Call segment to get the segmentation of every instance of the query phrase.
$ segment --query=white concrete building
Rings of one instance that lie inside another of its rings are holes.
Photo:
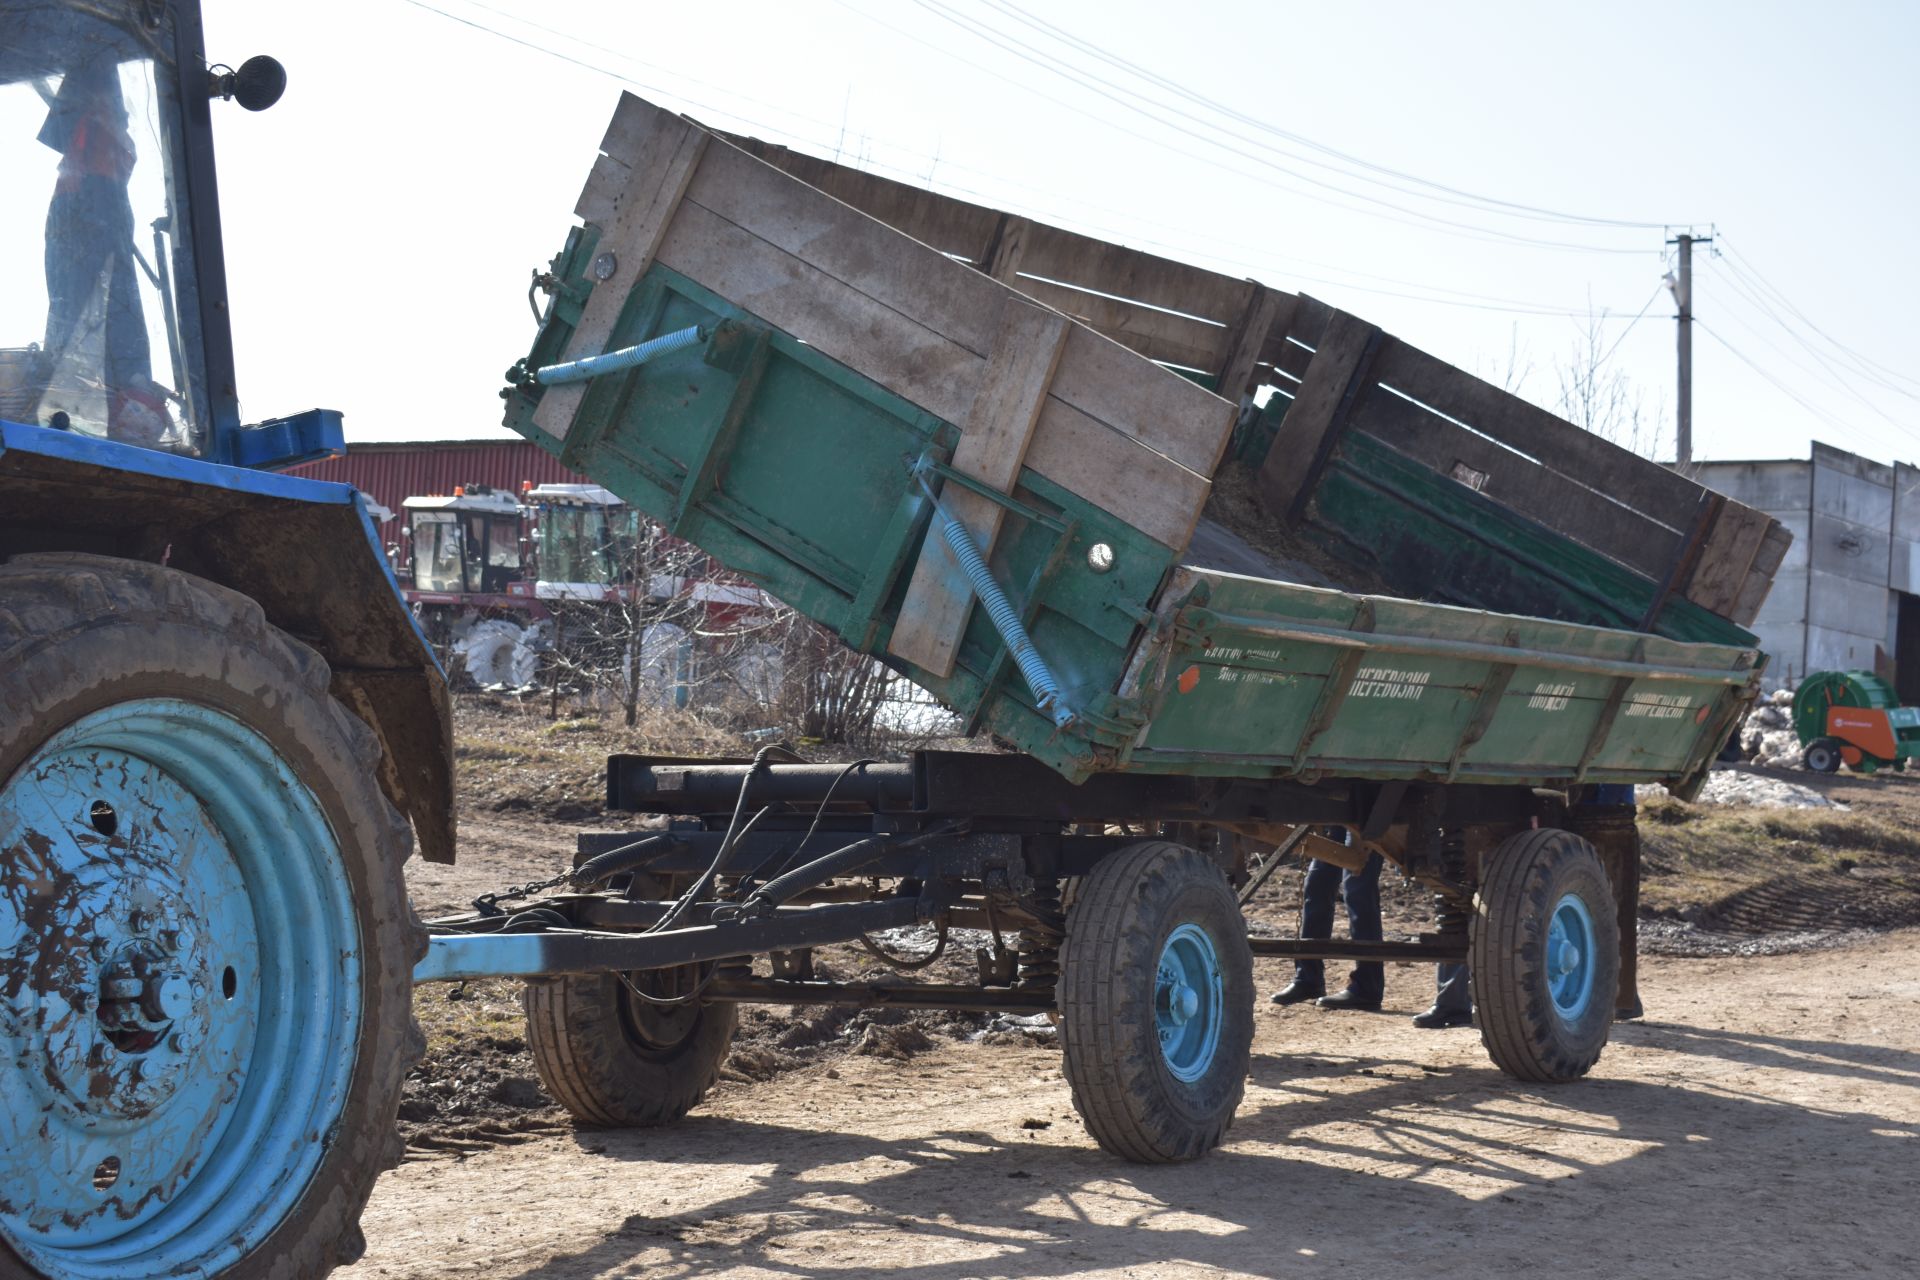
[[[1779,519],[1795,536],[1768,598],[1751,627],[1772,659],[1766,679],[1770,688],[1792,683],[1811,670],[1874,670],[1893,681],[1904,703],[1920,706],[1920,466],[1879,463],[1816,441],[1807,460],[1696,463],[1686,470],[1701,483]]]

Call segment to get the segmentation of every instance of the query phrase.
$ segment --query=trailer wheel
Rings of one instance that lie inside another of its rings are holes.
[[[655,1127],[680,1119],[708,1092],[729,1052],[737,1024],[737,1008],[730,1004],[701,1004],[695,994],[705,966],[626,974],[568,975],[527,984],[524,997],[530,1046],[537,1071],[551,1095],[581,1123],[610,1128]]]
[[[364,1251],[358,1221],[376,1176],[402,1152],[394,1121],[402,1080],[423,1047],[411,1014],[411,972],[427,941],[408,906],[402,874],[410,833],[378,788],[379,740],[328,694],[330,671],[317,654],[269,626],[253,600],[175,571],[95,555],[22,555],[0,567],[0,1176],[0,1274],[74,1279],[110,1276],[318,1277]]]
[[[1252,957],[1235,895],[1218,864],[1198,851],[1155,840],[1121,849],[1081,878],[1068,921],[1058,996],[1065,1070],[1076,1108],[1099,1145],[1128,1160],[1153,1164],[1197,1158],[1221,1143],[1243,1095],[1253,1031]]]
[[[1841,760],[1839,744],[1832,739],[1821,738],[1813,741],[1804,748],[1802,761],[1803,766],[1810,771],[1825,774],[1832,774],[1838,771]]]
[[[1610,1035],[1619,970],[1619,941],[1615,906],[1600,859],[1588,841],[1566,831],[1543,828],[1511,836],[1486,857],[1471,933],[1470,966],[1483,1042],[1496,1066],[1520,1080],[1562,1083],[1583,1076],[1597,1061]]]

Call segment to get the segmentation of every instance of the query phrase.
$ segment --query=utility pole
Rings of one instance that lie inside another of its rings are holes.
[[[1692,462],[1692,449],[1691,268],[1692,248],[1695,243],[1712,243],[1712,238],[1681,234],[1666,243],[1678,246],[1677,278],[1670,279],[1669,284],[1677,304],[1677,422],[1676,463],[1683,466]]]

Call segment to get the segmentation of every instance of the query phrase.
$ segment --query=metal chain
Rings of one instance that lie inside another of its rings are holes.
[[[508,887],[494,892],[481,895],[473,900],[473,908],[480,916],[489,917],[504,915],[498,904],[502,902],[524,899],[568,883],[572,878],[573,872],[570,868],[546,880]]]

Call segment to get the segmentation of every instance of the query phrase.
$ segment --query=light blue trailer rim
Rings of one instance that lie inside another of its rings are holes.
[[[0,786],[0,846],[7,858],[0,899],[0,974],[23,979],[0,987],[0,1235],[27,1262],[57,1280],[112,1280],[215,1273],[256,1248],[289,1214],[313,1177],[348,1100],[361,1019],[362,975],[353,893],[336,838],[315,798],[265,738],[221,711],[176,699],[131,700],[87,715],[55,735]]]
[[[1155,1028],[1164,1062],[1175,1079],[1189,1084],[1205,1075],[1216,1057],[1225,1017],[1224,979],[1218,953],[1211,936],[1197,925],[1186,922],[1172,931],[1162,949],[1155,974]]]
[[[1594,956],[1596,935],[1591,914],[1584,900],[1572,893],[1566,893],[1556,904],[1549,921],[1546,964],[1550,994],[1557,1014],[1568,1022],[1576,1022],[1585,1013],[1594,995]]]

